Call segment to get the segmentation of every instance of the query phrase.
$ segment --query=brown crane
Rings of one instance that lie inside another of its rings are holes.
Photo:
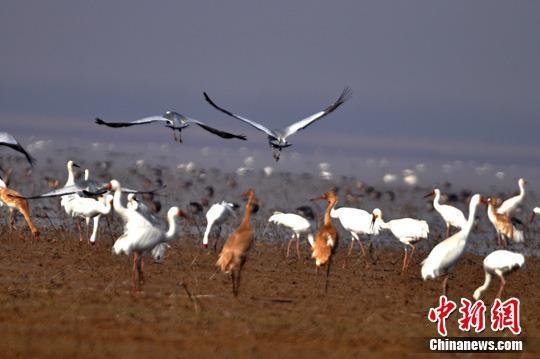
[[[324,216],[323,226],[317,231],[312,250],[312,258],[314,258],[317,268],[317,272],[320,266],[327,265],[325,285],[325,293],[328,288],[328,279],[330,271],[332,256],[338,240],[338,233],[331,221],[330,212],[337,202],[337,198],[334,191],[329,191],[321,196],[311,200],[318,200],[325,199],[328,203]]]
[[[23,215],[27,223],[29,228],[33,235],[36,240],[39,240],[39,231],[32,221],[29,213],[29,209],[28,204],[25,198],[22,198],[22,195],[16,191],[7,187],[5,182],[0,179],[0,200],[9,207],[9,215],[10,229],[12,229],[14,224],[13,210],[16,209]]]
[[[523,232],[517,229],[513,224],[511,218],[507,214],[499,213],[495,207],[496,199],[492,197],[485,199],[483,203],[487,204],[488,208],[487,212],[489,220],[490,220],[497,232],[498,245],[506,248],[508,244],[507,241],[509,239],[515,242],[524,242],[524,237]]]
[[[243,219],[238,228],[230,235],[225,243],[217,261],[216,264],[221,270],[223,272],[231,274],[233,296],[237,297],[240,283],[241,272],[247,258],[247,253],[251,246],[253,241],[253,231],[251,227],[250,220],[255,199],[254,190],[250,189],[243,195],[248,198]]]

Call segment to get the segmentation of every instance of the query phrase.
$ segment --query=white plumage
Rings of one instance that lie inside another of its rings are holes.
[[[300,257],[299,246],[300,235],[306,234],[312,248],[314,244],[314,238],[311,232],[311,223],[305,218],[299,215],[294,213],[289,213],[275,212],[268,220],[269,222],[281,225],[290,229],[293,233],[292,237],[289,241],[286,255],[288,258],[290,250],[290,246],[293,240],[297,240],[297,256]]]
[[[230,133],[210,126],[203,122],[186,116],[173,111],[168,111],[160,116],[151,116],[129,122],[107,122],[97,118],[95,121],[97,124],[115,128],[127,127],[155,123],[163,123],[172,130],[175,141],[182,142],[181,131],[186,128],[191,124],[195,124],[209,132],[222,138],[228,139],[235,138],[243,140],[246,140],[246,136]]]
[[[69,200],[70,214],[74,217],[81,217],[85,219],[87,227],[91,218],[93,221],[93,227],[92,234],[89,239],[90,243],[94,244],[96,240],[98,228],[99,220],[102,215],[108,215],[111,210],[111,204],[113,200],[113,195],[107,195],[102,199],[100,200],[92,198],[80,197],[75,195]],[[80,239],[82,241],[82,235]]]
[[[469,235],[474,222],[476,209],[481,200],[480,194],[475,194],[471,199],[469,206],[469,214],[467,224],[459,231],[436,245],[431,251],[426,259],[422,262],[421,273],[423,279],[434,279],[444,275],[443,286],[443,294],[446,294],[447,286],[448,274],[456,264],[463,254],[467,241]]]
[[[230,216],[235,214],[235,209],[238,208],[238,205],[225,201],[213,204],[208,210],[206,214],[207,225],[203,237],[203,244],[206,248],[208,246],[209,236],[212,228],[215,224],[217,226],[218,232],[216,236],[216,244],[214,247],[215,250],[221,231],[221,226]]]
[[[332,112],[344,103],[350,96],[351,91],[347,86],[343,91],[336,101],[325,109],[314,114],[302,120],[296,122],[280,130],[272,129],[256,122],[235,114],[219,106],[212,101],[206,92],[204,92],[204,96],[207,102],[213,107],[219,111],[248,124],[267,135],[269,145],[273,150],[273,157],[278,162],[282,148],[288,147],[292,145],[287,141],[288,137],[303,129]]]
[[[167,218],[169,225],[168,231],[164,232],[155,226],[147,219],[135,210],[124,207],[121,202],[121,186],[118,181],[113,180],[108,184],[107,188],[114,191],[113,205],[115,210],[124,221],[124,232],[115,242],[112,249],[113,253],[130,255],[132,252],[134,255],[134,263],[132,276],[133,280],[133,291],[140,290],[140,286],[143,280],[142,265],[142,255],[150,252],[159,245],[175,238],[176,234],[176,225],[175,216],[185,217],[185,214],[176,207],[171,207],[167,213]],[[166,248],[157,249],[158,254],[163,252]]]
[[[488,208],[487,210],[488,218],[493,225],[497,233],[499,245],[507,246],[507,241],[511,240],[516,243],[524,242],[525,239],[523,231],[516,228],[513,223],[509,215],[497,212],[494,205],[495,199],[493,198],[488,198],[486,201]]]
[[[337,209],[332,208],[330,214],[331,218],[338,218],[343,228],[351,233],[351,244],[348,252],[349,256],[352,252],[355,239],[360,244],[361,250],[364,257],[366,257],[365,249],[358,235],[365,235],[370,236],[379,234],[379,226],[372,226],[372,214],[364,210],[350,207],[342,207]]]
[[[417,219],[407,218],[396,219],[385,222],[382,217],[382,212],[378,207],[372,211],[372,224],[374,228],[385,229],[389,229],[392,233],[400,242],[404,244],[404,256],[402,268],[402,273],[407,269],[415,249],[414,243],[427,238],[429,234],[429,226],[426,221]],[[409,257],[407,247],[411,247],[411,253]]]
[[[522,202],[524,198],[525,194],[525,187],[526,181],[521,177],[518,181],[519,190],[520,190],[519,194],[504,201],[497,209],[497,213],[504,214],[510,216],[515,210]]]
[[[145,203],[136,199],[135,194],[136,193],[128,193],[127,198],[127,202],[126,207],[133,210],[138,212],[152,223],[155,224],[159,222],[155,215],[154,215]]]
[[[531,222],[535,219],[535,217],[537,214],[540,215],[540,207],[535,207],[533,210],[531,217],[530,223]]]
[[[524,266],[525,262],[525,258],[522,254],[513,252],[506,250],[497,250],[487,255],[483,262],[483,265],[485,273],[485,280],[483,284],[474,291],[473,298],[477,301],[483,292],[487,289],[491,281],[493,275],[497,275],[500,279],[500,287],[496,297],[500,298],[506,282],[504,275]]]
[[[434,189],[430,195],[434,195],[433,204],[434,209],[439,213],[445,222],[446,226],[446,237],[449,237],[450,226],[460,229],[464,227],[467,221],[462,211],[457,208],[450,205],[440,204],[441,193],[439,189]]]

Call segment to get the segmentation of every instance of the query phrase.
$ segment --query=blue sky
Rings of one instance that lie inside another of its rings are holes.
[[[20,138],[51,138],[59,143],[71,137],[93,138],[97,141],[172,141],[171,136],[160,128],[118,130],[102,128],[92,123],[96,115],[110,121],[128,121],[172,109],[230,131],[247,133],[250,147],[266,148],[266,137],[210,108],[204,101],[201,93],[206,90],[218,104],[249,118],[278,128],[318,111],[332,102],[347,84],[354,90],[353,97],[337,111],[290,140],[299,153],[314,147],[336,151],[343,146],[350,155],[374,154],[395,155],[483,159],[538,163],[540,148],[537,137],[540,132],[540,1],[459,1],[187,1],[3,1],[0,16],[0,126]],[[185,145],[237,146],[192,128]]]

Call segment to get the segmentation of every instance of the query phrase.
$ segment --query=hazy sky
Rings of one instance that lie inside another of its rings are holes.
[[[540,21],[540,1],[453,0],[449,1],[330,1],[322,0],[290,1],[3,1],[0,16],[0,128],[22,138],[54,138],[86,135],[100,141],[172,141],[171,136],[162,128],[116,130],[93,125],[96,115],[111,121],[128,121],[173,109],[230,131],[247,133],[252,146],[267,147],[265,135],[254,132],[238,121],[218,113],[204,102],[202,92],[206,89],[217,103],[246,117],[274,127],[282,127],[322,109],[335,100],[346,84],[354,90],[353,97],[342,108],[291,140],[299,153],[316,140],[320,147],[343,145],[350,157],[370,153],[457,157],[461,159],[490,157],[538,163],[540,159]],[[236,145],[191,128],[185,142]]]

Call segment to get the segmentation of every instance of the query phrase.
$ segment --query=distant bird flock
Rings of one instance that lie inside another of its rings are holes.
[[[94,244],[97,239],[99,219],[115,211],[124,223],[123,233],[117,238],[112,247],[113,254],[133,255],[132,280],[132,292],[141,291],[144,280],[143,256],[150,256],[157,262],[164,260],[170,241],[179,238],[177,220],[192,221],[192,216],[173,205],[167,212],[168,231],[163,231],[156,223],[160,221],[145,204],[138,201],[136,196],[142,192],[125,188],[114,178],[103,184],[92,181],[88,169],[83,180],[75,180],[74,168],[80,167],[71,160],[66,163],[67,179],[64,186],[37,196],[25,196],[10,188],[8,181],[0,180],[0,203],[9,207],[9,229],[14,231],[12,212],[16,210],[22,214],[35,240],[40,240],[40,232],[32,221],[27,199],[59,197],[61,206],[67,215],[74,218],[79,232],[79,240]],[[403,245],[404,250],[401,274],[406,273],[415,252],[415,243],[427,239],[431,232],[427,221],[414,218],[383,219],[383,211],[377,207],[371,211],[353,207],[337,207],[338,196],[334,189],[312,199],[326,201],[326,207],[322,218],[317,218],[309,206],[298,207],[296,212],[274,212],[266,222],[285,228],[289,232],[286,258],[290,256],[290,245],[296,240],[296,257],[301,258],[300,245],[301,238],[307,238],[317,273],[320,267],[326,267],[324,291],[328,290],[331,266],[340,239],[337,223],[352,237],[348,255],[352,255],[354,243],[358,242],[367,267],[370,262],[363,240],[370,243],[386,229]],[[441,192],[437,187],[425,197],[433,197],[433,208],[441,215],[446,227],[442,241],[436,244],[421,263],[420,274],[424,280],[442,278],[442,293],[447,294],[449,276],[462,257],[473,227],[479,205],[486,205],[488,218],[493,225],[500,248],[487,255],[483,263],[486,281],[473,292],[474,299],[479,299],[489,285],[493,274],[500,278],[500,287],[496,296],[501,297],[506,281],[505,275],[525,265],[524,255],[506,249],[525,240],[523,232],[513,221],[512,214],[521,205],[526,194],[524,179],[518,179],[519,194],[499,204],[496,198],[475,193],[470,199],[467,217],[457,208],[441,203]],[[212,204],[205,214],[206,226],[200,242],[206,248],[211,240],[214,251],[218,251],[223,224],[237,222],[235,218],[241,218],[240,223],[225,240],[217,257],[216,267],[223,272],[230,274],[233,295],[238,296],[242,272],[255,238],[259,235],[251,224],[251,218],[261,202],[254,188],[243,193],[247,201],[241,217],[239,205],[225,200]],[[334,111],[350,98],[351,89],[345,88],[335,102],[323,110],[280,130],[275,130],[235,114],[217,105],[205,91],[204,98],[214,108],[253,127],[266,134],[275,160],[279,160],[282,149],[291,146],[287,138]],[[129,122],[106,122],[99,118],[94,121],[99,125],[118,128],[160,123],[171,129],[175,140],[182,143],[181,132],[192,123],[221,138],[246,140],[246,136],[225,131],[169,110],[160,116],[152,116]],[[32,167],[36,161],[11,134],[0,131],[0,143],[22,154]],[[86,236],[79,223],[83,218],[86,222]],[[540,207],[532,211],[531,222],[536,214],[540,214]],[[88,234],[90,219],[93,223],[92,235]],[[123,193],[128,193],[127,202],[123,202]],[[200,212],[202,207],[193,210]]]

